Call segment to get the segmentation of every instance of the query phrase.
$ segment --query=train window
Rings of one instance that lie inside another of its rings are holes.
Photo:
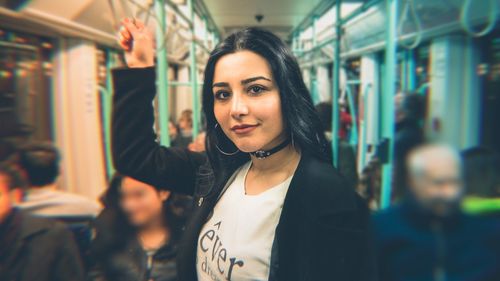
[[[0,29],[0,108],[0,121],[3,128],[12,128],[12,130],[3,130],[3,134],[14,136],[22,136],[44,141],[52,140],[51,109],[51,98],[52,66],[51,59],[53,44],[50,39],[21,33],[9,30]],[[13,122],[17,124],[9,124]]]
[[[477,73],[482,79],[480,78],[482,93],[481,127],[480,134],[481,144],[487,147],[490,147],[500,151],[500,131],[498,125],[498,120],[500,120],[500,34],[500,29],[498,29],[494,32],[480,41],[481,54],[482,52],[481,62],[476,69]]]
[[[415,64],[414,68],[415,74],[415,86],[414,90],[418,91],[422,94],[426,94],[428,90],[428,84],[430,81],[429,72],[430,74],[430,44],[425,44],[415,50]]]
[[[397,87],[398,91],[409,92],[416,92],[420,94],[427,94],[429,86],[430,48],[430,43],[425,43],[420,46],[412,50],[403,49],[398,52],[397,57]]]

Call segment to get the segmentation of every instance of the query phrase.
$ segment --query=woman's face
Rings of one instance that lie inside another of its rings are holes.
[[[286,138],[281,107],[280,93],[272,74],[270,66],[264,58],[250,51],[240,51],[222,57],[216,62],[212,91],[214,98],[214,114],[219,125],[227,137],[243,152],[251,152],[261,149],[269,149],[279,144]]]
[[[170,192],[166,191],[158,191],[152,186],[129,177],[125,177],[122,182],[120,192],[120,200],[121,206],[129,221],[133,225],[139,227],[158,222],[163,221],[163,206],[164,202],[170,196]]]

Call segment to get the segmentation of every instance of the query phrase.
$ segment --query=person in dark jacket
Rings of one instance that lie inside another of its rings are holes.
[[[18,163],[26,174],[29,186],[24,195],[22,203],[18,204],[19,208],[25,211],[38,216],[54,219],[59,219],[64,221],[64,218],[94,218],[100,210],[100,205],[95,201],[84,196],[56,189],[56,182],[60,174],[60,163],[61,157],[57,148],[50,143],[38,142],[25,145],[19,149],[19,159]]]
[[[369,230],[369,212],[367,206],[348,183],[333,167],[326,151],[327,142],[324,136],[321,124],[301,75],[299,65],[288,48],[276,35],[258,28],[248,28],[231,35],[217,45],[212,52],[205,69],[202,99],[207,126],[206,137],[206,154],[193,152],[183,149],[162,147],[155,142],[152,101],[155,94],[155,80],[153,40],[141,22],[125,20],[119,36],[120,45],[124,48],[129,69],[118,69],[113,72],[114,89],[113,148],[115,167],[121,172],[155,186],[170,188],[174,191],[194,195],[195,204],[192,216],[183,235],[178,254],[178,275],[180,281],[233,280],[323,281],[327,280],[346,281],[373,281],[375,266]]]
[[[420,145],[424,142],[424,134],[422,126],[423,119],[425,115],[425,98],[417,93],[398,93],[395,97],[395,110],[396,114],[395,119],[396,123],[394,141],[394,173],[395,177],[394,182],[394,187],[392,197],[397,200],[403,198],[406,192],[406,176],[407,174],[405,162],[408,155],[412,149]]]
[[[14,204],[19,202],[26,184],[21,172],[14,166],[3,163],[0,167],[0,281],[77,281],[84,280],[83,268],[79,253],[71,232],[62,224],[46,219],[33,216],[15,208]]]
[[[420,147],[410,154],[408,162],[410,196],[395,206],[377,213],[374,217],[376,247],[379,265],[380,280],[389,281],[435,280],[458,281],[491,281],[500,280],[500,223],[497,219],[474,217],[463,213],[460,208],[463,191],[460,156],[456,150],[446,146],[433,144]]]
[[[338,148],[339,158],[337,170],[349,181],[352,186],[356,186],[358,182],[358,176],[356,164],[356,154],[354,149],[348,142],[344,140],[339,136]],[[328,151],[331,152],[332,130],[332,104],[329,102],[322,102],[315,106],[316,111],[317,111],[323,127],[327,141],[329,142]]]
[[[88,275],[88,280],[101,281],[152,281],[177,281],[176,260],[177,242],[180,237],[186,214],[192,202],[187,197],[172,194],[168,191],[159,189],[128,177],[116,174],[111,182],[110,188],[106,191],[103,202],[106,207],[94,223],[96,236],[91,245],[91,259],[92,267]]]

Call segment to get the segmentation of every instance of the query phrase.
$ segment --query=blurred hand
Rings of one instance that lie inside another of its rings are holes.
[[[128,67],[137,68],[149,67],[154,65],[154,39],[152,35],[140,20],[132,20],[125,18],[122,22],[122,26],[119,31],[118,36],[118,42],[125,52],[125,57]]]

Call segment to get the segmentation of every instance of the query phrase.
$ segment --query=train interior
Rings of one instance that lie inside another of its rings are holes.
[[[173,141],[171,122],[180,119],[186,110],[191,110],[192,123],[187,143],[194,142],[206,130],[201,105],[204,69],[211,52],[226,36],[245,27],[254,26],[271,31],[285,41],[297,59],[314,105],[327,104],[331,105],[330,132],[342,131],[342,137],[331,136],[334,167],[342,163],[338,148],[346,144],[354,153],[355,177],[361,180],[375,158],[380,168],[369,206],[374,210],[387,208],[394,203],[394,141],[396,134],[396,95],[418,95],[423,101],[421,125],[426,139],[450,145],[461,151],[479,146],[500,153],[500,0],[271,0],[30,0],[0,0],[0,142],[17,145],[26,142],[50,142],[59,149],[61,156],[61,172],[57,182],[58,189],[99,201],[115,172],[112,156],[113,69],[127,67],[116,38],[123,18],[140,19],[155,36],[156,50],[157,95],[154,102],[157,142],[170,147]],[[463,206],[473,213],[480,213],[487,208],[500,212],[500,185],[497,181],[497,193],[483,194],[483,201],[470,201]]]

